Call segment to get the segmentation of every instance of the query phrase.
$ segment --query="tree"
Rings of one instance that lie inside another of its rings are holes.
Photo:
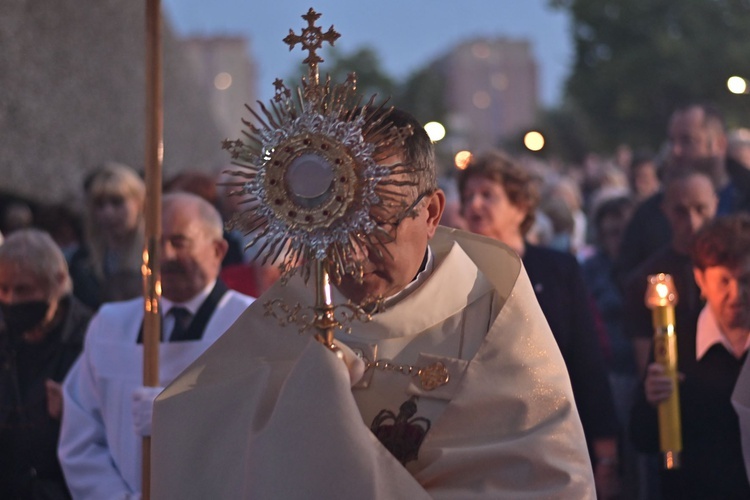
[[[622,142],[655,148],[664,138],[668,117],[677,106],[696,101],[715,103],[724,111],[730,125],[747,124],[750,116],[750,96],[729,94],[726,87],[726,79],[735,73],[750,78],[750,64],[746,55],[750,52],[750,0],[549,0],[552,6],[569,11],[572,18],[572,34],[575,45],[575,63],[565,89],[567,99],[587,115],[596,134],[593,138],[601,147],[611,148]]]
[[[365,102],[373,95],[378,94],[375,101],[377,105],[397,92],[397,85],[394,80],[382,67],[378,56],[374,49],[365,46],[347,54],[343,53],[335,47],[327,48],[324,53],[324,61],[319,68],[321,82],[330,75],[332,85],[344,83],[350,73],[355,73],[357,78],[357,94],[363,97]],[[307,68],[301,66],[296,76],[288,80],[296,85],[300,81],[300,77],[307,75]]]
[[[411,75],[407,79],[401,86],[395,100],[396,105],[412,114],[423,124],[430,121],[438,121],[446,124],[447,110],[445,99],[445,77],[439,73],[434,64],[418,70]]]

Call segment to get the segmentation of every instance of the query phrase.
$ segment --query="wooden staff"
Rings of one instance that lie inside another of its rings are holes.
[[[143,380],[144,386],[154,387],[159,386],[159,346],[161,333],[160,308],[160,297],[161,293],[160,272],[161,206],[163,146],[163,90],[162,67],[161,16],[160,0],[146,0],[146,45],[145,49],[146,69],[146,101],[145,112],[146,122],[145,175],[146,190],[145,219],[145,239],[146,243],[142,269],[144,280],[144,313],[143,336],[144,359],[143,366]],[[146,500],[150,499],[150,456],[151,442],[150,437],[143,437],[142,450],[142,498]]]

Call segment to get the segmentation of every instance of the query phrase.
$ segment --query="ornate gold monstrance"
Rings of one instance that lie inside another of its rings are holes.
[[[230,172],[235,177],[233,195],[242,196],[247,208],[230,222],[231,227],[253,236],[248,246],[260,246],[255,257],[263,263],[281,261],[283,284],[295,273],[300,273],[306,281],[312,276],[316,285],[316,302],[313,314],[303,321],[303,330],[308,326],[315,327],[318,340],[333,349],[333,331],[343,325],[335,316],[331,296],[331,283],[337,283],[346,274],[362,279],[362,263],[353,257],[361,249],[380,253],[393,238],[370,214],[372,206],[383,204],[407,208],[402,186],[415,184],[405,180],[415,170],[407,163],[382,165],[400,152],[405,140],[412,134],[411,127],[395,127],[384,121],[392,109],[374,105],[375,95],[364,104],[356,92],[356,76],[352,74],[341,84],[332,85],[329,78],[320,83],[318,66],[323,60],[317,53],[325,41],[332,45],[340,36],[332,26],[325,32],[314,23],[322,16],[311,8],[302,18],[308,23],[298,36],[292,29],[284,40],[292,50],[299,43],[309,54],[303,62],[309,70],[293,93],[280,78],[274,81],[275,94],[267,106],[258,100],[259,112],[247,106],[255,122],[244,120],[244,138],[223,143],[239,169]],[[281,322],[305,318],[296,314],[303,306],[268,302],[267,313],[276,315]],[[346,319],[367,317],[358,304],[345,304],[351,314]],[[279,308],[284,309],[282,316],[274,313]]]

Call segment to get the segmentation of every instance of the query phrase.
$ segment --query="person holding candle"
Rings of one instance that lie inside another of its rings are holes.
[[[624,332],[633,342],[636,365],[636,373],[639,378],[643,378],[649,357],[653,332],[650,312],[646,307],[643,300],[649,275],[664,273],[671,276],[680,299],[675,308],[677,327],[695,322],[702,307],[700,292],[693,278],[693,267],[689,254],[689,245],[694,234],[708,221],[712,220],[717,213],[718,199],[715,180],[711,173],[711,164],[705,160],[695,160],[683,164],[669,172],[664,183],[664,198],[662,208],[669,222],[671,233],[670,242],[632,271],[624,291]]]
[[[683,447],[680,468],[660,471],[661,487],[664,499],[750,498],[750,484],[744,470],[738,419],[732,407],[730,398],[746,355],[750,336],[750,216],[744,213],[718,218],[708,223],[696,233],[690,248],[695,280],[706,302],[696,322],[676,325],[681,419]],[[656,407],[670,396],[675,388],[660,364],[650,363],[632,414],[631,431],[636,445],[643,451],[658,451],[659,436]]]

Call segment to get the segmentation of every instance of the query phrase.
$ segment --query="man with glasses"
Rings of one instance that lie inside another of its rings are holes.
[[[162,342],[159,347],[159,379],[162,387],[142,387],[143,347],[142,343],[144,308],[142,298],[103,305],[90,324],[82,354],[67,376],[63,385],[64,411],[58,452],[67,483],[75,499],[116,499],[141,498],[141,438],[150,435],[152,403],[156,395],[220,336],[252,301],[249,297],[227,289],[217,278],[227,247],[220,215],[208,202],[192,194],[174,193],[163,197],[163,230],[161,271],[163,323]]]
[[[361,263],[361,276],[345,275],[333,290],[333,304],[353,303],[370,313],[370,321],[351,321],[351,334],[340,330],[332,347],[338,357],[293,324],[280,324],[263,306],[277,300],[304,307],[314,302],[314,285],[297,276],[268,290],[263,304],[252,305],[205,356],[200,358],[160,396],[155,406],[152,495],[161,498],[417,498],[473,496],[488,498],[535,496],[593,498],[593,479],[583,434],[563,360],[541,312],[520,260],[502,243],[438,227],[446,197],[437,186],[433,147],[423,128],[408,114],[394,110],[384,121],[400,128],[410,124],[413,131],[400,154],[381,161],[383,165],[408,165],[408,170],[395,178],[389,190],[404,197],[381,200],[370,213],[382,231],[382,246],[355,245],[351,258]]]

